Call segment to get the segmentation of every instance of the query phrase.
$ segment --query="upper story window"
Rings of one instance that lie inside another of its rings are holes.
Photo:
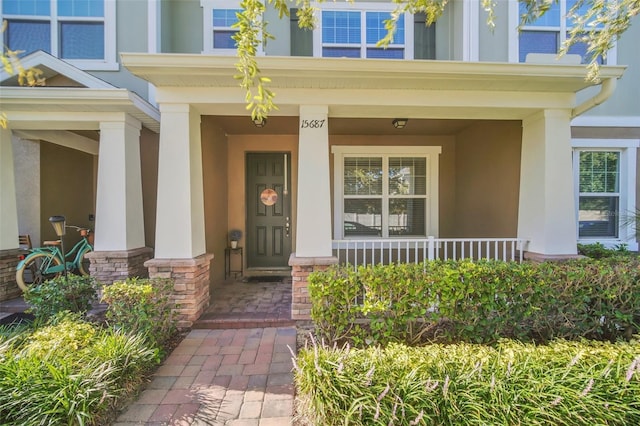
[[[393,41],[385,48],[376,46],[377,42],[387,34],[384,21],[390,19],[393,6],[380,3],[358,3],[354,5],[332,4],[322,4],[314,34],[314,56],[321,57],[389,58],[394,59],[413,59],[413,21],[410,14],[399,16]],[[356,6],[362,10],[352,10]]]
[[[239,0],[201,0],[201,5],[203,8],[203,52],[228,55],[229,54],[235,54],[236,42],[232,37],[236,34],[238,30],[232,26],[238,22],[238,14],[242,12]],[[261,45],[258,49],[258,55],[262,54]]]
[[[4,42],[8,49],[22,51],[22,55],[42,50],[67,61],[82,69],[95,70],[117,69],[115,54],[115,1],[101,0],[3,0],[0,4],[0,18],[8,24],[4,36]]]
[[[558,0],[558,2],[553,2],[547,12],[537,20],[523,27],[518,38],[518,62],[526,62],[527,54],[532,53],[557,54],[568,37],[568,31],[573,27],[573,21],[569,13],[576,4],[578,0]],[[582,62],[586,63],[590,61],[587,51],[587,43],[583,42],[579,42],[572,45],[568,50],[567,54],[579,54],[582,58]],[[523,5],[519,3],[519,13],[523,14],[525,10]],[[580,9],[586,12],[588,5],[584,4]],[[597,60],[602,64],[603,62],[602,57]]]
[[[236,49],[236,42],[232,38],[238,30],[232,27],[238,20],[237,14],[242,11],[239,9],[213,9],[212,14],[212,21],[213,25],[212,30],[213,34],[212,45],[213,49]]]

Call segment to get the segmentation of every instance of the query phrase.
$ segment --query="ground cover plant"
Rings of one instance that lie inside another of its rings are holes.
[[[96,324],[83,321],[78,314],[63,312],[51,318],[49,322],[38,328],[23,328],[14,334],[6,333],[0,339],[0,418],[4,425],[95,425],[106,424],[118,401],[136,383],[140,384],[141,378],[160,362],[158,349],[149,346],[143,336],[109,328],[103,328]]]
[[[70,281],[51,281],[29,290],[36,315],[35,321],[0,328],[0,425],[107,425],[112,421],[124,402],[145,384],[147,377],[179,339],[169,298],[173,285],[170,280],[128,279],[103,288],[104,298],[109,304],[106,316],[85,320],[85,315],[95,294],[95,287],[87,277],[70,277]],[[78,312],[63,311],[66,306]],[[78,290],[79,295],[72,295],[73,289]]]
[[[351,348],[330,348],[315,344],[298,352],[295,370],[301,424],[324,425],[552,425],[556,426],[605,425],[640,425],[640,345],[637,341],[614,343],[588,341],[574,342],[557,340],[544,345],[526,344],[513,341],[502,341],[493,346],[462,343],[448,345],[434,344],[421,347],[411,347],[393,343],[385,347]]]
[[[615,256],[558,263],[521,263],[452,261],[367,267],[338,266],[308,276],[315,330],[309,347],[299,349],[295,369],[299,423],[314,425],[618,425],[640,424],[640,345],[637,334],[640,329],[640,264],[637,256]]]

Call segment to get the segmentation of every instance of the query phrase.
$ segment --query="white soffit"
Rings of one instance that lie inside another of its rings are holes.
[[[434,61],[421,60],[407,61],[342,58],[277,57],[260,57],[257,62],[261,72],[272,80],[268,87],[277,88],[314,89],[366,89],[389,90],[468,90],[492,92],[525,92],[574,93],[595,84],[586,80],[587,71],[584,65]],[[238,87],[238,81],[232,77],[237,73],[235,66],[237,57],[194,54],[145,54],[123,53],[121,57],[124,65],[134,74],[160,87]],[[601,68],[601,79],[622,77],[625,66],[606,66]]]

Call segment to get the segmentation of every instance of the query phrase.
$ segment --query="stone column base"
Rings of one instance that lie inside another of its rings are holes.
[[[210,264],[214,254],[204,254],[192,259],[154,259],[148,260],[144,264],[149,270],[149,277],[170,279],[174,280],[174,290],[172,296],[177,314],[178,327],[182,329],[191,327],[209,305]]]
[[[308,275],[312,272],[325,270],[330,266],[338,263],[338,258],[333,256],[323,257],[297,257],[295,253],[292,253],[289,259],[289,264],[292,268],[292,295],[291,318],[294,320],[311,320],[311,302],[308,291]]]
[[[117,281],[125,280],[130,277],[137,277],[144,278],[148,277],[148,272],[144,263],[153,257],[153,249],[148,247],[143,247],[130,250],[114,251],[96,251],[88,253],[86,256],[90,261],[90,275],[100,283],[107,285]]]
[[[546,261],[561,262],[570,260],[575,259],[581,259],[586,257],[578,254],[564,254],[550,255],[532,252],[526,251],[524,253],[524,259],[533,262],[541,263]]]
[[[1,250],[0,253],[0,301],[10,300],[22,296],[22,291],[17,285],[15,277],[16,277],[16,267],[19,262],[19,258],[20,254],[27,254],[24,250],[17,249]]]

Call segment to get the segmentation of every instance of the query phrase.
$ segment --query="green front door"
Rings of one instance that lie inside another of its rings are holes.
[[[288,192],[289,184],[290,157],[289,153],[249,153],[246,158],[247,208],[247,228],[246,242],[247,264],[248,268],[277,268],[288,267],[288,262],[291,251],[291,237],[290,196]]]

